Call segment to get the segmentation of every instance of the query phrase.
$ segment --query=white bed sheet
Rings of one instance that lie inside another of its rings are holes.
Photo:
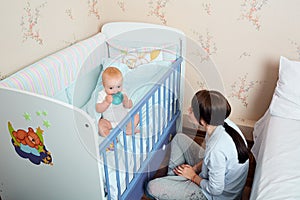
[[[250,199],[252,200],[281,199],[300,199],[300,121],[278,117],[270,114],[269,109],[265,114],[256,124],[254,130],[254,144],[252,151],[257,163],[255,173]]]

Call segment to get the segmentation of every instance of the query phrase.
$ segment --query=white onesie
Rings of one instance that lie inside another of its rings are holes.
[[[115,128],[127,114],[129,109],[123,107],[123,103],[122,103],[118,105],[111,104],[108,108],[107,110],[102,113],[102,117],[107,120],[111,122],[112,128]],[[101,90],[98,94],[97,104],[98,103],[102,103],[104,100],[106,96],[106,94],[105,90]]]

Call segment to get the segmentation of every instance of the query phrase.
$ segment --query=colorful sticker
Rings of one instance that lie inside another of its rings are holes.
[[[10,134],[12,138],[11,141],[18,155],[23,158],[28,159],[33,163],[37,165],[41,163],[52,165],[53,165],[51,153],[47,150],[46,146],[44,144],[43,131],[39,126],[34,132],[34,129],[30,127],[29,126],[27,131],[22,129],[14,130],[14,129],[11,122],[8,122],[8,129]]]

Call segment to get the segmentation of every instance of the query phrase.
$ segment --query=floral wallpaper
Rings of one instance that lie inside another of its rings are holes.
[[[165,10],[166,7],[170,1],[171,0],[150,0],[149,2],[148,0],[149,9],[149,13],[148,15],[157,17],[161,22],[161,23],[165,25],[167,24],[167,20],[165,14],[166,11]]]
[[[259,30],[261,25],[260,18],[263,7],[266,5],[268,0],[263,0],[259,1],[255,0],[243,0],[241,7],[242,12],[240,17],[238,18],[240,19],[249,21],[255,28],[255,29]]]
[[[238,77],[238,80],[234,82],[231,86],[231,94],[229,94],[229,97],[235,98],[239,100],[241,104],[245,107],[247,107],[249,103],[248,97],[249,97],[250,90],[254,88],[257,84],[261,84],[263,82],[261,81],[252,81],[254,80],[248,81],[247,79],[248,73],[247,73],[242,77]]]
[[[39,1],[35,0],[19,1],[13,0],[8,2],[0,10],[3,16],[0,20],[4,25],[1,40],[0,79],[4,78],[41,58],[97,33],[104,23],[114,21],[135,21],[159,24],[174,27],[181,30],[203,50],[192,49],[187,51],[187,56],[191,56],[198,60],[197,65],[206,65],[216,70],[219,74],[224,87],[224,92],[232,104],[233,109],[232,118],[243,123],[252,124],[261,117],[269,105],[277,81],[279,57],[282,55],[295,60],[300,59],[300,28],[295,19],[300,17],[299,10],[300,4],[297,0],[285,1],[257,0],[236,0],[225,2],[209,0],[142,0],[138,1],[130,0],[69,0],[65,1],[49,0]],[[187,65],[185,74],[188,85],[185,90],[184,113],[189,105],[189,100],[195,91],[199,89],[208,88],[206,77],[201,74],[195,75],[195,71],[200,70],[195,66]]]
[[[41,14],[41,10],[45,7],[47,3],[45,2],[41,4],[37,7],[32,8],[30,2],[26,2],[26,6],[24,7],[24,11],[22,16],[21,17],[21,27],[23,39],[23,43],[24,42],[28,39],[31,39],[35,41],[39,44],[43,44],[43,40],[42,37],[39,32],[39,21]]]
[[[207,31],[204,35],[196,31],[193,31],[193,35],[195,36],[197,41],[204,51],[204,55],[202,52],[202,54],[198,52],[199,53],[195,53],[198,54],[201,63],[202,62],[206,60],[210,59],[210,56],[217,53],[217,49],[216,44],[212,35]]]

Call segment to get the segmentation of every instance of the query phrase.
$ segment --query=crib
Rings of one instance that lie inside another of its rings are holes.
[[[185,39],[185,35],[179,30],[169,27],[145,23],[125,22],[111,22],[103,25],[101,31],[97,34],[46,57],[13,74],[0,82],[1,111],[0,120],[0,199],[31,199],[140,199],[144,193],[144,185],[152,178],[165,156],[168,145],[171,139],[181,128],[181,111],[183,99]],[[124,77],[124,86],[128,96],[133,100],[134,105],[123,120],[111,132],[106,138],[99,136],[97,124],[100,114],[95,112],[95,106],[97,94],[102,87],[101,82],[101,73],[107,66],[114,66],[120,69]],[[140,121],[138,125],[139,133],[126,135],[125,126],[132,121],[135,114],[139,115]]]

